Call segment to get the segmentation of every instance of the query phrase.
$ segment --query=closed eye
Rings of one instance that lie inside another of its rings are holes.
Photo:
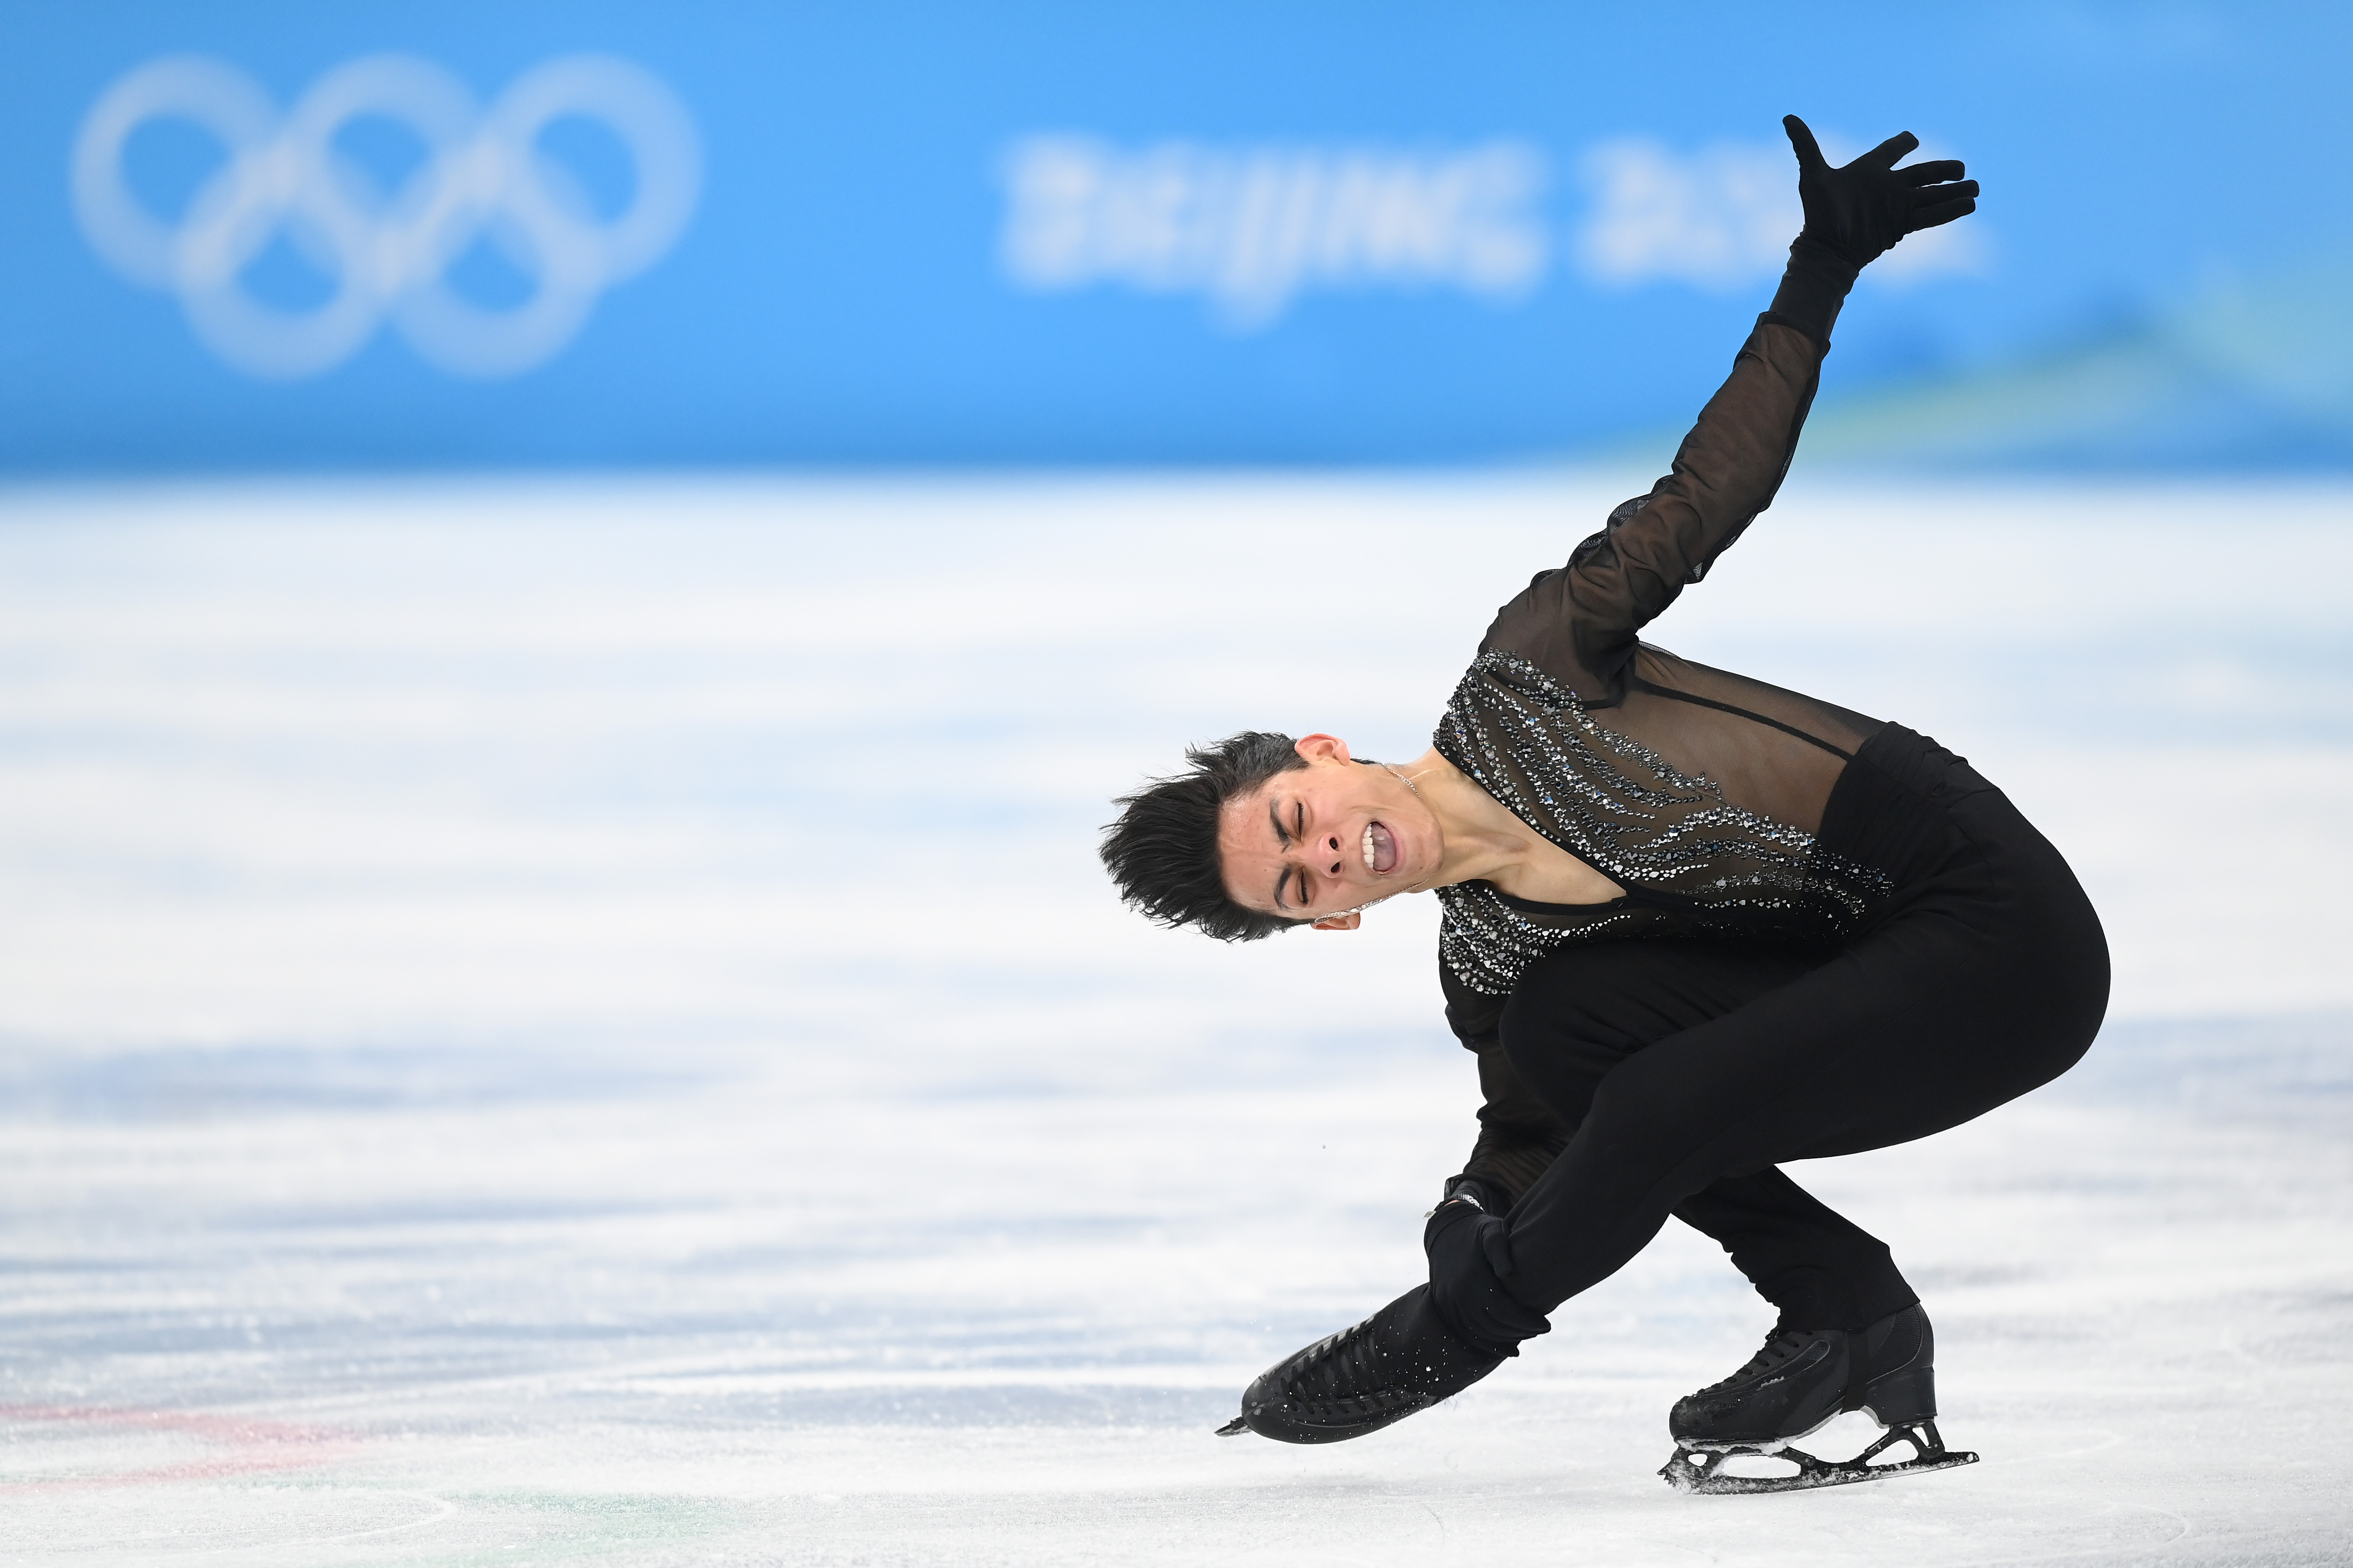
[[[1303,867],[1295,871],[1298,884],[1298,905],[1303,910],[1312,900],[1308,872]],[[1293,842],[1304,843],[1303,802],[1295,801]]]
[[[1310,898],[1307,872],[1303,869],[1286,867],[1280,870],[1273,892],[1273,904],[1278,910],[1304,907]],[[1286,849],[1295,842],[1304,839],[1303,802],[1293,802],[1293,828],[1286,830],[1281,819],[1279,805],[1271,801],[1268,807],[1270,822],[1280,847]],[[1299,890],[1296,907],[1285,898],[1285,891],[1294,874],[1298,879]]]

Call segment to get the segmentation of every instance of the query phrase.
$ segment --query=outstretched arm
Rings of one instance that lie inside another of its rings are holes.
[[[1805,122],[1790,115],[1784,123],[1798,160],[1805,220],[1779,288],[1737,356],[1731,375],[1707,405],[1675,456],[1672,470],[1646,494],[1617,508],[1604,530],[1581,542],[1565,568],[1543,574],[1499,614],[1482,646],[1518,652],[1588,700],[1606,700],[1641,627],[1664,610],[1688,584],[1696,583],[1774,497],[1794,453],[1839,310],[1860,269],[1910,233],[1954,220],[1975,209],[1978,186],[1957,161],[1933,161],[1897,169],[1895,162],[1919,144],[1907,132],[1840,168],[1829,167]]]

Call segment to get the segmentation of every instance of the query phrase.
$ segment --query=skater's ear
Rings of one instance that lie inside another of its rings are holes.
[[[1362,912],[1352,910],[1345,913],[1327,916],[1313,921],[1311,929],[1321,931],[1353,931],[1361,927]]]
[[[1317,732],[1303,737],[1295,742],[1295,749],[1300,756],[1311,763],[1321,761],[1335,760],[1345,763],[1352,759],[1346,742],[1328,733]]]

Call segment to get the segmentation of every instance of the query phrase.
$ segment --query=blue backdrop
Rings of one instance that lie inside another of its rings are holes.
[[[0,16],[0,460],[16,472],[589,463],[1419,462],[1574,454],[1654,437],[1694,410],[1766,297],[1796,216],[1779,114],[1804,113],[1835,154],[1909,128],[1986,182],[1981,215],[1873,269],[1843,321],[1822,408],[1824,450],[1890,460],[2056,466],[2353,464],[2352,8],[2029,4],[1976,8],[1507,5],[768,4],[139,4],[15,0]]]

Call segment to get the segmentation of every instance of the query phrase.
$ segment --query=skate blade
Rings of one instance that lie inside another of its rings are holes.
[[[1951,1468],[1979,1462],[1977,1453],[1945,1449],[1931,1422],[1924,1434],[1907,1426],[1891,1429],[1853,1460],[1829,1462],[1789,1447],[1769,1451],[1755,1447],[1736,1447],[1719,1452],[1680,1448],[1660,1473],[1677,1492],[1709,1495],[1750,1494],[1793,1491],[1877,1480],[1895,1476]],[[1730,1475],[1722,1470],[1725,1460],[1741,1456],[1759,1456],[1787,1460],[1799,1467],[1795,1474],[1773,1477]],[[1899,1440],[1915,1449],[1915,1458],[1885,1465],[1869,1462]]]

